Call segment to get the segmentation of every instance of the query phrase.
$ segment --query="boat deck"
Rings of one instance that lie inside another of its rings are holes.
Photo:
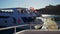
[[[60,34],[60,30],[24,30],[22,31],[15,33],[17,34]]]

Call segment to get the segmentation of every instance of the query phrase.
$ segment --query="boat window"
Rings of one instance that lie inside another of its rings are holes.
[[[30,22],[34,21],[35,19],[36,18],[26,17],[22,17],[22,20],[27,23]]]
[[[25,10],[20,10],[17,12],[22,13],[29,13]]]
[[[0,10],[0,13],[13,13],[15,11],[12,10],[8,11],[10,10]]]
[[[22,11],[21,9],[21,13],[24,13],[23,9]]]
[[[0,18],[9,18],[9,16],[0,16]]]

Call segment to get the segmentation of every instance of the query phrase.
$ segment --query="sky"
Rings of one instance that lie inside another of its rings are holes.
[[[46,6],[51,5],[49,4],[53,5],[57,5],[60,4],[60,0],[0,0],[0,8],[9,8],[22,7],[27,8],[34,7],[35,9],[44,8]]]

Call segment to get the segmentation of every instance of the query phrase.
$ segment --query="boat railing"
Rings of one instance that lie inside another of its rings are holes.
[[[16,33],[16,29],[17,27],[28,26],[30,24],[24,24],[22,25],[14,26],[2,28],[0,28],[0,30],[5,30],[9,29],[14,28],[14,33]]]
[[[5,30],[9,29],[14,28],[14,34],[16,33],[16,28],[19,27],[26,26],[30,25],[30,29],[32,29],[31,26],[34,26],[38,24],[24,24],[22,25],[14,26],[2,28],[0,28],[0,32],[1,30]],[[43,26],[43,25],[39,24],[37,25]],[[44,26],[48,26],[49,25],[45,25]],[[52,26],[54,26],[53,24]],[[60,26],[59,24],[58,26]],[[59,28],[59,30],[60,30],[60,29]],[[49,31],[49,30],[48,29],[48,31]]]

